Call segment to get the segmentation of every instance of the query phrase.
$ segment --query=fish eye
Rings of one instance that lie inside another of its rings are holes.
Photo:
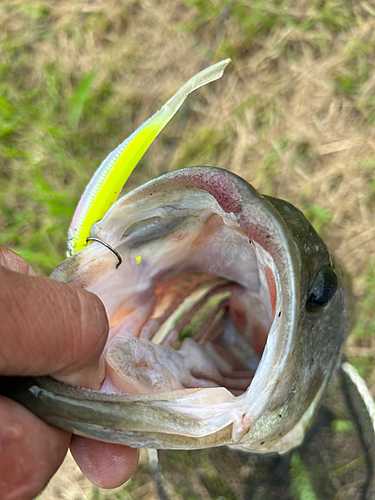
[[[335,273],[330,266],[328,266],[321,269],[316,276],[309,294],[306,305],[306,309],[310,312],[316,312],[329,303],[329,302],[333,297],[338,287],[338,282],[337,277]]]

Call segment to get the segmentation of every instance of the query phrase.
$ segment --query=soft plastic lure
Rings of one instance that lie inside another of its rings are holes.
[[[158,111],[112,152],[102,163],[87,186],[78,204],[68,232],[68,256],[75,254],[89,244],[88,239],[92,225],[103,217],[110,207],[116,200],[121,190],[133,170],[156,137],[179,109],[190,93],[202,86],[218,79],[222,76],[225,69],[231,60],[226,59],[198,73],[182,86],[174,96]]]

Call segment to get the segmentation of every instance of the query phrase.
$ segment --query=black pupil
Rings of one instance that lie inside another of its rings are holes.
[[[318,309],[326,305],[332,298],[336,292],[338,283],[336,274],[331,267],[325,267],[320,270],[317,275],[313,283],[307,302],[306,307],[310,312],[314,312]]]

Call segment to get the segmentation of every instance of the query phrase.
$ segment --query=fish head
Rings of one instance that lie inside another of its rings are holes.
[[[190,167],[166,174],[143,185],[118,200],[91,229],[92,243],[57,266],[50,278],[83,287],[99,296],[107,311],[111,331],[104,352],[108,372],[101,392],[120,394],[137,394],[141,404],[137,432],[119,441],[135,446],[150,446],[160,448],[199,448],[227,444],[255,452],[284,452],[300,444],[339,361],[342,347],[349,330],[351,294],[347,277],[303,214],[288,202],[259,194],[251,185],[237,175],[218,168],[206,167]],[[152,421],[141,409],[142,405],[154,409]],[[113,249],[121,256],[121,265]]]

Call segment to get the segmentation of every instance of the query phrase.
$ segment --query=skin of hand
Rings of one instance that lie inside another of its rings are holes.
[[[94,390],[99,389],[105,375],[105,364],[101,354],[108,335],[108,321],[103,304],[94,294],[73,286],[37,276],[26,261],[13,252],[0,245],[0,375],[7,376],[50,375],[61,381]],[[138,462],[138,450],[125,446],[103,443],[76,436],[43,422],[22,406],[7,398],[0,396],[0,498],[4,500],[31,500],[42,490],[61,464],[69,447],[82,472],[95,484],[103,488],[114,488],[128,480],[135,470]]]

